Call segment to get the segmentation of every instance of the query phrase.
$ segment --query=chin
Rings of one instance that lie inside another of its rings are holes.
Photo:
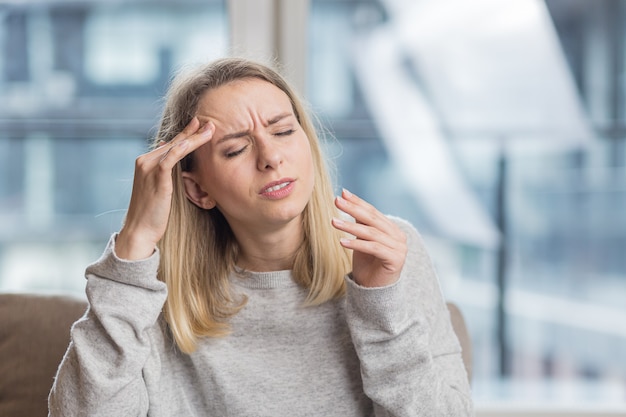
[[[295,207],[284,207],[277,211],[271,214],[272,222],[279,223],[288,223],[294,220],[300,219],[303,216],[306,205],[299,207],[301,206]]]

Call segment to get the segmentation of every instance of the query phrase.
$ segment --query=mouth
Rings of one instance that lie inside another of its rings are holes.
[[[272,192],[277,191],[287,186],[291,183],[291,181],[287,181],[276,185],[268,187],[264,189],[263,189],[262,193]]]
[[[290,178],[285,178],[266,184],[261,190],[259,194],[271,199],[280,198],[287,196],[292,191],[295,180]]]

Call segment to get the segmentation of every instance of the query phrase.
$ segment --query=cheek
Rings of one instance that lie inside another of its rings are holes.
[[[309,152],[306,156],[306,163],[311,174],[313,174],[315,170],[315,164],[313,159],[313,155]]]
[[[308,147],[307,147],[301,158],[302,165],[306,170],[306,174],[310,180],[311,188],[312,188],[315,181],[315,174],[316,168],[314,160],[312,153]]]
[[[314,170],[315,168],[314,158],[310,143],[309,142],[307,138],[305,138],[305,146],[303,146],[304,151],[303,152],[304,156],[302,157],[306,158],[306,162],[308,166],[309,166],[311,170]]]
[[[228,196],[233,195],[238,195],[242,193],[248,194],[253,173],[250,172],[249,164],[241,163],[228,163],[226,164],[215,164],[211,169],[206,171],[206,175],[204,177],[206,185],[216,195]]]

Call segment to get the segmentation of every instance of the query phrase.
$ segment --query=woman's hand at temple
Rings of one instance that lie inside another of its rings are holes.
[[[215,130],[213,123],[208,122],[201,126],[200,122],[195,116],[188,125],[172,140],[141,156],[136,159],[133,187],[129,206],[124,224],[116,240],[115,249],[116,255],[120,258],[130,260],[145,259],[153,253],[156,245],[165,233],[171,207],[173,187],[172,178],[172,170],[180,160],[211,139]]]
[[[398,280],[407,255],[407,238],[397,225],[371,205],[348,191],[343,189],[342,195],[335,200],[335,205],[342,211],[354,218],[355,222],[333,219],[333,227],[353,235],[355,239],[341,239],[341,245],[353,251],[353,265],[352,276],[356,283],[365,287],[380,287],[392,284]]]

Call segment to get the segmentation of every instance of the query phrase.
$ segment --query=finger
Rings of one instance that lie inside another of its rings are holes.
[[[183,128],[183,129],[170,140],[166,141],[161,139],[156,146],[154,146],[152,150],[163,149],[167,146],[170,146],[190,136],[196,132],[203,125],[196,116]]]
[[[177,141],[176,142],[172,141],[165,147],[157,149],[159,151],[155,155],[158,159],[158,163],[166,167],[171,168],[183,158],[211,140],[215,131],[215,125],[211,122],[207,122],[200,128],[191,135]]]
[[[341,239],[340,244],[344,247],[360,253],[368,255],[379,260],[380,264],[390,271],[398,272],[402,268],[406,255],[406,251],[402,248],[391,248],[384,245],[379,242],[356,239]]]
[[[161,155],[159,160],[159,164],[161,164],[169,154],[171,150],[174,146],[183,146],[179,143],[177,144],[171,144],[164,148],[164,151]],[[185,145],[185,143],[182,144]]]
[[[388,236],[380,235],[383,238],[369,239],[365,239],[359,236],[353,239],[344,238],[340,239],[340,244],[344,247],[351,250],[356,253],[360,253],[371,256],[377,259],[390,271],[398,271],[402,266],[406,257],[407,252],[406,237],[403,233],[401,238],[392,238]],[[353,228],[346,228],[350,231],[354,232]],[[339,226],[334,224],[337,229]],[[357,227],[363,227],[358,224]],[[346,229],[342,227],[341,230]]]
[[[189,123],[185,127],[185,128],[176,135],[169,143],[174,143],[183,140],[197,132],[201,127],[202,125],[197,117],[193,117]]]
[[[373,206],[345,189],[344,189],[341,196],[337,197],[335,200],[335,205],[342,211],[353,217],[357,223],[367,224],[378,228],[382,230],[395,227],[395,224]]]
[[[352,251],[355,255],[353,259],[356,260],[358,254],[377,260],[377,263],[382,270],[376,273],[377,275],[384,270],[389,274],[397,277],[402,269],[406,258],[406,250],[403,248],[390,248],[377,242],[373,242],[359,239],[340,239],[341,246]],[[362,259],[359,255],[358,259]]]
[[[399,230],[380,230],[374,227],[334,218],[332,221],[333,226],[339,230],[343,231],[355,237],[356,239],[373,242],[378,242],[387,247],[393,249],[397,249],[404,245],[406,238],[404,234]]]
[[[344,238],[340,239],[340,244],[345,247],[354,251],[370,255],[380,260],[384,263],[403,264],[405,258],[408,251],[407,244],[407,237],[399,228],[392,234],[387,234],[371,227],[341,220],[335,218],[332,223],[334,227],[340,230],[353,235],[354,239]]]

